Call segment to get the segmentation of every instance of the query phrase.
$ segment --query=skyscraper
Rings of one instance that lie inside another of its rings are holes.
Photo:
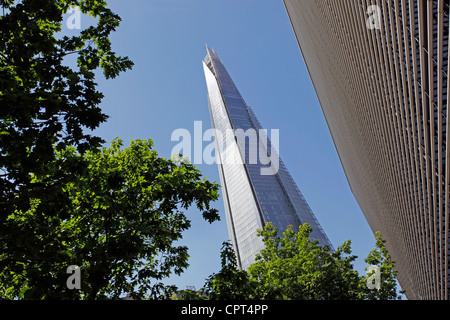
[[[278,155],[274,139],[270,140],[267,133],[261,126],[252,110],[245,102],[217,54],[214,50],[207,49],[207,55],[203,62],[208,94],[209,108],[213,127],[216,131],[215,139],[216,145],[216,157],[218,165],[229,234],[236,253],[239,267],[245,270],[254,260],[255,255],[262,247],[262,242],[256,233],[256,229],[262,229],[266,223],[271,222],[281,233],[291,224],[295,231],[302,223],[307,223],[314,229],[310,237],[323,245],[332,246],[316,218],[287,170]]]
[[[380,231],[387,244],[387,248],[397,264],[399,282],[409,299],[449,299],[449,249],[450,153],[447,120],[449,115],[448,98],[449,1],[400,0],[354,0],[350,1],[320,0],[316,1],[284,0],[287,11],[351,189],[373,231]]]

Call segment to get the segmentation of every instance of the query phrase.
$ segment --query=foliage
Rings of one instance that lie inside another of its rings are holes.
[[[201,178],[201,173],[190,164],[184,162],[178,163],[159,157],[152,147],[152,141],[133,140],[129,147],[121,150],[122,142],[116,138],[110,147],[81,154],[71,147],[58,151],[56,161],[47,167],[47,175],[32,174],[32,183],[50,192],[56,178],[65,181],[63,188],[59,189],[60,181],[53,191],[32,200],[31,209],[25,211],[17,210],[8,216],[4,226],[15,238],[5,243],[0,258],[0,287],[5,288],[4,297],[40,299],[47,298],[117,298],[126,293],[132,293],[133,298],[144,298],[148,292],[152,292],[152,297],[156,298],[163,286],[152,284],[152,280],[160,280],[174,272],[179,275],[188,265],[188,252],[186,246],[175,246],[174,242],[180,239],[183,231],[190,227],[190,222],[182,211],[194,205],[203,212],[203,216],[209,223],[219,219],[216,209],[210,209],[210,202],[218,199],[218,185]],[[69,290],[66,286],[66,269],[70,264],[81,267],[81,290]],[[77,175],[77,179],[65,179],[61,172],[67,175]]]
[[[335,299],[355,299],[358,281],[358,273],[351,268],[356,256],[344,256],[350,253],[350,242],[346,242],[334,252],[327,246],[320,246],[317,241],[311,241],[309,237],[312,230],[308,224],[301,225],[298,232],[294,232],[291,226],[283,233],[283,237],[277,237],[277,230],[272,224],[268,224],[263,231],[258,231],[258,235],[262,236],[265,247],[256,257],[256,261],[249,269],[250,278],[258,282],[257,296],[266,299],[305,299],[312,300]]]
[[[384,300],[393,299],[401,299],[401,295],[406,292],[401,290],[399,295],[397,292],[397,284],[396,279],[398,274],[395,270],[395,262],[390,255],[386,247],[386,240],[384,240],[379,232],[375,232],[376,245],[376,249],[372,250],[364,261],[371,266],[375,266],[379,268],[381,281],[377,290],[369,290],[367,286],[364,286],[365,292],[365,297],[368,299]],[[368,272],[365,278],[366,282],[370,281],[369,277],[371,277],[374,273],[366,268]]]
[[[245,271],[237,269],[236,255],[230,242],[224,242],[220,253],[221,259],[221,270],[217,273],[210,276],[207,280],[203,289],[202,290],[204,295],[210,300],[228,300],[230,299],[239,300],[252,299],[252,284],[249,280],[248,273]]]
[[[255,261],[247,271],[240,271],[236,269],[235,255],[228,252],[233,249],[229,246],[223,248],[222,255],[222,268],[220,272],[209,277],[205,287],[212,290],[207,291],[209,299],[250,299],[309,300],[358,300],[381,299],[400,299],[401,295],[397,295],[396,274],[393,270],[395,264],[390,257],[385,247],[385,242],[378,233],[376,237],[376,248],[370,252],[366,262],[381,267],[380,290],[371,290],[367,284],[370,273],[366,276],[360,276],[353,266],[356,256],[351,254],[351,241],[346,241],[334,251],[327,246],[322,246],[316,241],[310,240],[311,227],[307,224],[301,225],[296,233],[290,225],[282,236],[278,236],[278,230],[269,222],[263,230],[257,230],[265,246],[256,256]],[[224,255],[233,261],[224,265],[223,259]]]
[[[0,132],[0,184],[0,223],[4,222],[9,213],[17,209],[25,212],[33,209],[30,205],[33,194],[42,190],[31,190],[38,185],[30,183],[31,173],[44,174],[48,164],[55,159],[54,144],[59,151],[70,145],[74,146],[81,152],[100,146],[102,139],[86,133],[86,129],[93,130],[108,118],[98,107],[104,95],[96,89],[95,70],[101,69],[106,78],[114,78],[121,72],[131,68],[133,64],[127,57],[117,56],[112,50],[109,35],[120,25],[120,17],[112,12],[104,0],[24,0],[20,1],[8,0],[0,0],[1,11],[0,22]],[[78,6],[83,14],[92,16],[98,23],[78,32],[72,36],[62,35],[63,17],[72,4]],[[69,55],[76,61],[76,67],[70,67],[64,63]]]
[[[0,163],[0,298],[54,298],[116,298],[125,293],[132,293],[133,298],[142,298],[147,292],[154,298],[170,295],[172,289],[150,281],[163,279],[173,272],[179,274],[187,267],[187,247],[173,245],[191,224],[182,211],[193,205],[203,212],[203,217],[210,222],[218,219],[217,211],[209,207],[210,202],[218,198],[217,185],[201,178],[200,172],[191,165],[161,158],[152,149],[152,141],[133,141],[127,149],[121,151],[122,142],[116,139],[109,148],[100,148],[102,139],[85,132],[96,128],[108,118],[99,107],[104,95],[96,89],[95,73],[99,68],[107,79],[115,77],[134,66],[130,60],[113,52],[109,36],[120,24],[121,18],[111,11],[104,0],[0,0]],[[97,22],[74,32],[62,32],[64,14],[76,5],[84,16],[90,16]],[[81,268],[81,290],[69,290],[66,285],[67,267],[75,264]],[[73,68],[67,64],[68,56],[77,62]]]

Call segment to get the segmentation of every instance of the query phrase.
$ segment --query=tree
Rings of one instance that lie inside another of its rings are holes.
[[[351,253],[350,242],[346,242],[334,252],[327,246],[320,246],[317,241],[310,240],[309,236],[312,230],[308,223],[300,226],[299,231],[295,233],[291,225],[283,234],[283,238],[277,236],[278,230],[269,222],[263,231],[257,231],[266,246],[256,256],[256,261],[249,269],[250,279],[257,282],[257,296],[266,299],[306,299],[311,300],[334,299],[356,299],[359,278],[358,274],[351,266],[356,257],[347,255]]]
[[[252,295],[253,289],[247,272],[243,270],[238,270],[237,265],[236,256],[234,251],[230,242],[224,242],[220,253],[221,261],[221,270],[217,273],[211,275],[207,280],[203,289],[201,290],[203,295],[207,297],[208,300],[238,300],[253,299]]]
[[[138,299],[148,297],[157,298],[162,285],[151,282],[160,280],[174,272],[179,275],[188,265],[188,247],[173,244],[182,237],[182,232],[190,227],[190,222],[183,211],[193,205],[203,212],[204,219],[211,223],[219,218],[217,210],[210,208],[210,202],[218,199],[218,185],[201,178],[201,174],[192,164],[159,158],[151,141],[132,140],[129,147],[121,150],[122,141],[116,138],[109,147],[79,154],[73,146],[57,151],[56,161],[47,167],[47,174],[33,174],[31,183],[42,187],[47,191],[52,190],[55,179],[64,181],[63,188],[59,189],[60,181],[52,192],[31,200],[29,211],[16,210],[7,217],[5,227],[16,235],[14,247],[10,250],[10,242],[3,244],[0,260],[1,264],[0,275],[0,293],[4,298],[47,299],[82,298],[86,299],[117,298],[126,293],[131,293],[133,298]],[[81,290],[71,290],[65,285],[69,275],[65,272],[70,265],[80,266],[81,275]],[[64,175],[77,175],[78,179],[65,179]]]
[[[378,269],[378,280],[382,280],[377,282],[378,288],[370,290],[369,286],[362,286],[366,299],[378,300],[401,299],[405,291],[403,290],[398,293],[397,282],[397,277],[398,273],[395,269],[396,262],[391,257],[386,247],[386,241],[382,238],[381,233],[377,232],[375,233],[376,245],[375,243],[376,248],[372,250],[364,261],[370,265],[366,268],[367,272],[367,275],[364,279],[365,283],[371,283],[371,279],[375,274]]]
[[[258,235],[262,237],[265,246],[256,256],[255,261],[247,271],[236,270],[235,254],[230,254],[231,246],[224,247],[221,257],[227,256],[233,262],[226,264],[222,261],[222,270],[217,274],[210,276],[205,287],[213,290],[205,291],[210,293],[209,299],[239,299],[322,300],[358,300],[381,299],[401,299],[396,290],[396,274],[393,270],[395,264],[390,257],[385,247],[385,242],[378,233],[376,239],[376,248],[370,252],[366,262],[381,267],[380,290],[369,288],[367,284],[373,274],[369,272],[368,276],[360,276],[353,266],[356,256],[351,254],[351,241],[346,241],[334,251],[327,246],[322,246],[316,241],[310,239],[311,228],[307,223],[300,226],[298,232],[294,232],[293,227],[289,226],[282,236],[278,236],[278,230],[269,222],[263,230],[258,230]]]
[[[96,128],[108,118],[98,107],[104,95],[97,90],[94,71],[100,68],[106,78],[114,78],[121,72],[131,68],[133,64],[127,57],[120,57],[112,51],[109,35],[120,25],[120,17],[112,12],[104,0],[0,0],[1,11],[0,22],[0,134],[0,220],[2,225],[9,213],[17,209],[23,211],[32,210],[31,201],[40,190],[32,190],[38,185],[30,183],[31,173],[44,174],[48,164],[55,159],[54,144],[59,151],[70,145],[74,146],[81,152],[101,146],[102,139],[84,132]],[[82,13],[96,18],[97,24],[87,28],[70,37],[61,35],[63,16],[72,5],[77,6]],[[64,59],[70,55],[76,59],[77,66],[72,68],[65,64]]]
[[[218,197],[216,184],[200,179],[201,173],[191,165],[161,158],[153,151],[151,141],[134,141],[126,150],[119,150],[123,143],[117,139],[109,149],[100,148],[103,140],[86,132],[96,128],[108,118],[99,107],[104,95],[96,89],[95,72],[100,68],[107,79],[115,77],[134,66],[130,60],[113,52],[109,36],[120,24],[120,17],[111,11],[104,0],[0,0],[0,106],[0,298],[117,298],[122,293],[131,292],[134,298],[141,298],[150,290],[152,297],[170,293],[163,285],[150,283],[168,276],[171,272],[181,273],[187,265],[187,248],[173,244],[191,224],[182,211],[195,204],[209,223],[219,218],[217,211],[208,206]],[[96,19],[96,23],[68,36],[62,33],[63,16],[75,6],[82,13]],[[81,290],[71,290],[66,286],[67,270],[81,271]],[[76,67],[67,65],[65,60],[69,55],[75,59]]]

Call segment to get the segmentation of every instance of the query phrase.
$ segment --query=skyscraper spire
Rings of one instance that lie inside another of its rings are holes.
[[[205,46],[208,56],[211,52],[210,49],[206,43],[205,42]]]

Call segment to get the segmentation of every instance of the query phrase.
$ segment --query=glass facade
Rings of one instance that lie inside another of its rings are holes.
[[[254,260],[255,255],[262,247],[262,242],[256,234],[256,230],[261,228],[269,221],[282,232],[291,224],[296,230],[302,223],[308,223],[313,229],[311,238],[318,241],[322,245],[332,246],[320,225],[277,153],[275,144],[273,145],[250,107],[245,102],[217,54],[214,50],[207,49],[207,55],[203,62],[204,70],[208,92],[209,107],[213,126],[217,133],[215,138],[216,146],[216,156],[218,164],[226,213],[228,229],[238,260],[239,268],[246,269]],[[232,137],[228,136],[231,131]]]
[[[398,280],[408,299],[450,299],[450,160],[450,132],[447,128],[447,120],[450,116],[448,101],[449,81],[449,39],[450,13],[449,0],[432,1],[414,0],[313,1],[283,0],[324,115],[352,191],[373,232],[380,232],[396,265]],[[368,23],[371,19],[378,20],[378,28],[372,28]]]

